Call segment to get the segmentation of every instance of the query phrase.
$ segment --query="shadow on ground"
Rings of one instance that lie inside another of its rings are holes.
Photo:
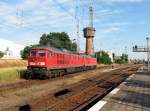
[[[146,81],[134,80],[126,80],[126,84],[124,85],[129,86],[136,87],[149,88],[150,90],[150,81]]]
[[[112,97],[111,99],[123,102],[123,103],[132,104],[130,105],[134,104],[134,107],[136,104],[136,107],[143,107],[143,109],[150,109],[150,94],[141,93],[133,91],[131,91],[123,90],[123,91],[126,95],[123,97],[117,97],[119,96],[115,97]]]
[[[143,75],[150,76],[150,72],[145,71],[143,72],[138,72],[135,74],[139,75]]]

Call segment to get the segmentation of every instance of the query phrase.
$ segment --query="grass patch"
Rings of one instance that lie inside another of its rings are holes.
[[[97,66],[98,68],[107,66],[111,66],[112,65],[101,64],[97,64]]]
[[[10,60],[0,59],[0,68],[11,67],[26,67],[27,65],[27,61],[23,60]]]
[[[23,75],[26,68],[27,67],[14,67],[12,68],[0,68],[0,82],[7,81],[12,81],[21,79]]]
[[[110,66],[114,67],[117,66],[121,66],[121,64],[117,64],[116,63],[108,65],[104,64],[97,64],[97,68],[105,67]]]

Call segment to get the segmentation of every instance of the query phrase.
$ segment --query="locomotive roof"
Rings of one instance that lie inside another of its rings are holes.
[[[52,47],[40,46],[39,46],[35,48],[31,48],[34,49],[46,49],[54,51],[60,53],[65,54],[69,54],[80,55],[78,52],[75,52],[69,51],[65,49],[60,49]],[[83,55],[81,56],[85,56],[91,58],[91,56],[89,55]]]

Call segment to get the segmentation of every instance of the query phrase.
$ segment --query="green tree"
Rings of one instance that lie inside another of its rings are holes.
[[[122,59],[117,59],[116,58],[115,63],[122,64],[123,64],[123,63]]]
[[[71,51],[77,51],[77,45],[74,41],[71,45]]]
[[[128,55],[126,54],[122,54],[122,56],[118,59],[115,60],[115,63],[123,64],[127,64],[128,62]]]
[[[29,45],[31,46],[27,46],[24,48],[25,49],[21,51],[21,58],[23,59],[27,59],[29,55],[32,48],[35,48],[40,45]]]
[[[104,51],[100,51],[95,53],[95,57],[97,58],[97,61],[100,65],[100,63],[105,64],[111,64],[112,63],[110,58],[108,54]]]
[[[57,47],[55,48],[61,48],[59,49],[63,48],[71,51],[76,51],[77,50],[77,46],[76,43],[72,42],[69,37],[67,33],[63,32],[59,33],[60,32],[50,32],[50,33],[46,35],[47,34],[43,34],[40,39],[39,44],[44,46],[48,45],[47,46]]]
[[[32,48],[35,48],[39,46],[48,46],[57,48],[62,49],[62,48],[72,51],[76,51],[77,49],[77,45],[76,43],[71,41],[67,33],[63,32],[59,33],[60,32],[52,32],[48,34],[43,34],[40,38],[39,44],[37,45],[33,45],[27,46],[24,48],[25,49],[21,51],[21,55],[22,59],[27,59],[29,55]]]
[[[128,55],[126,54],[122,54],[121,59],[122,59],[122,63],[125,64],[129,63],[128,62]]]
[[[1,50],[0,52],[0,57],[1,59],[4,55],[4,54]]]

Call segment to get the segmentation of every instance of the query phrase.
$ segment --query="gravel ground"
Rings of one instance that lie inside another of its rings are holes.
[[[0,111],[15,111],[16,109],[16,107],[18,107],[29,102],[30,101],[40,97],[43,95],[50,93],[55,92],[58,90],[62,89],[63,87],[67,87],[67,86],[75,84],[85,79],[86,79],[99,75],[104,74],[104,72],[108,72],[115,69],[108,69],[97,69],[89,71],[82,72],[74,74],[67,75],[63,77],[57,78],[50,80],[46,80],[46,82],[43,82],[41,81],[42,84],[39,84],[39,80],[38,79],[38,84],[31,84],[26,86],[22,86],[22,88],[17,88],[14,90],[5,90],[0,92]]]

